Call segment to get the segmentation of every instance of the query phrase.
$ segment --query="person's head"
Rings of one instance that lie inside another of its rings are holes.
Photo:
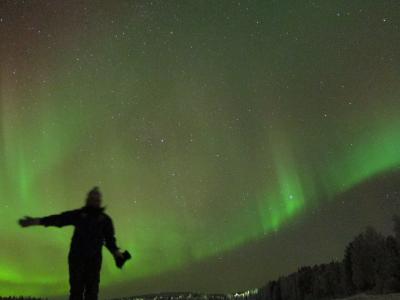
[[[98,187],[97,186],[93,188],[88,192],[86,200],[86,206],[94,207],[98,208],[102,206],[101,205],[102,196]]]

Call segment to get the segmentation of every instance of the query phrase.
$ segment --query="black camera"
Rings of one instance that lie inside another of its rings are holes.
[[[115,257],[116,266],[119,268],[122,268],[126,261],[130,259],[131,259],[131,255],[130,254],[127,250],[122,253],[123,255],[123,257]]]

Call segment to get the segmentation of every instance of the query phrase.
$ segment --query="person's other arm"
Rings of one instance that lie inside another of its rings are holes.
[[[23,227],[25,227],[37,225],[41,225],[46,227],[51,226],[61,227],[69,225],[73,225],[75,222],[77,214],[77,210],[72,210],[70,211],[66,211],[59,214],[51,215],[43,217],[38,218],[34,218],[27,216],[23,219],[19,219],[19,224]]]
[[[107,249],[108,249],[113,256],[123,256],[119,249],[119,248],[116,244],[115,232],[112,220],[109,216],[106,219],[106,223],[104,229],[105,245]]]

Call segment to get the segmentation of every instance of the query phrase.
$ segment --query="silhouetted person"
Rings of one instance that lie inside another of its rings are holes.
[[[39,218],[26,217],[19,220],[19,224],[23,227],[35,225],[52,226],[62,227],[68,225],[74,225],[75,227],[71,241],[70,250],[68,255],[69,271],[70,295],[70,300],[79,300],[83,299],[90,300],[97,299],[100,279],[100,272],[102,260],[102,247],[104,243],[106,248],[110,251],[116,260],[120,259],[124,256],[117,247],[112,219],[104,212],[104,207],[101,207],[101,194],[97,186],[87,193],[86,205],[79,209],[62,212],[62,213]]]

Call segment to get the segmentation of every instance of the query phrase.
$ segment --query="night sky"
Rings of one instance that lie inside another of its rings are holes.
[[[0,1],[0,295],[27,295],[42,296],[65,295],[68,291],[67,252],[73,228],[20,228],[16,220],[25,215],[39,217],[81,207],[90,188],[100,186],[108,213],[114,220],[119,246],[130,251],[134,257],[123,270],[116,269],[111,255],[104,249],[100,296],[112,297],[167,291],[235,292],[260,286],[269,280],[294,271],[299,267],[341,259],[345,245],[368,224],[385,234],[390,233],[392,213],[400,213],[400,3],[396,0],[312,1],[178,1]]]

